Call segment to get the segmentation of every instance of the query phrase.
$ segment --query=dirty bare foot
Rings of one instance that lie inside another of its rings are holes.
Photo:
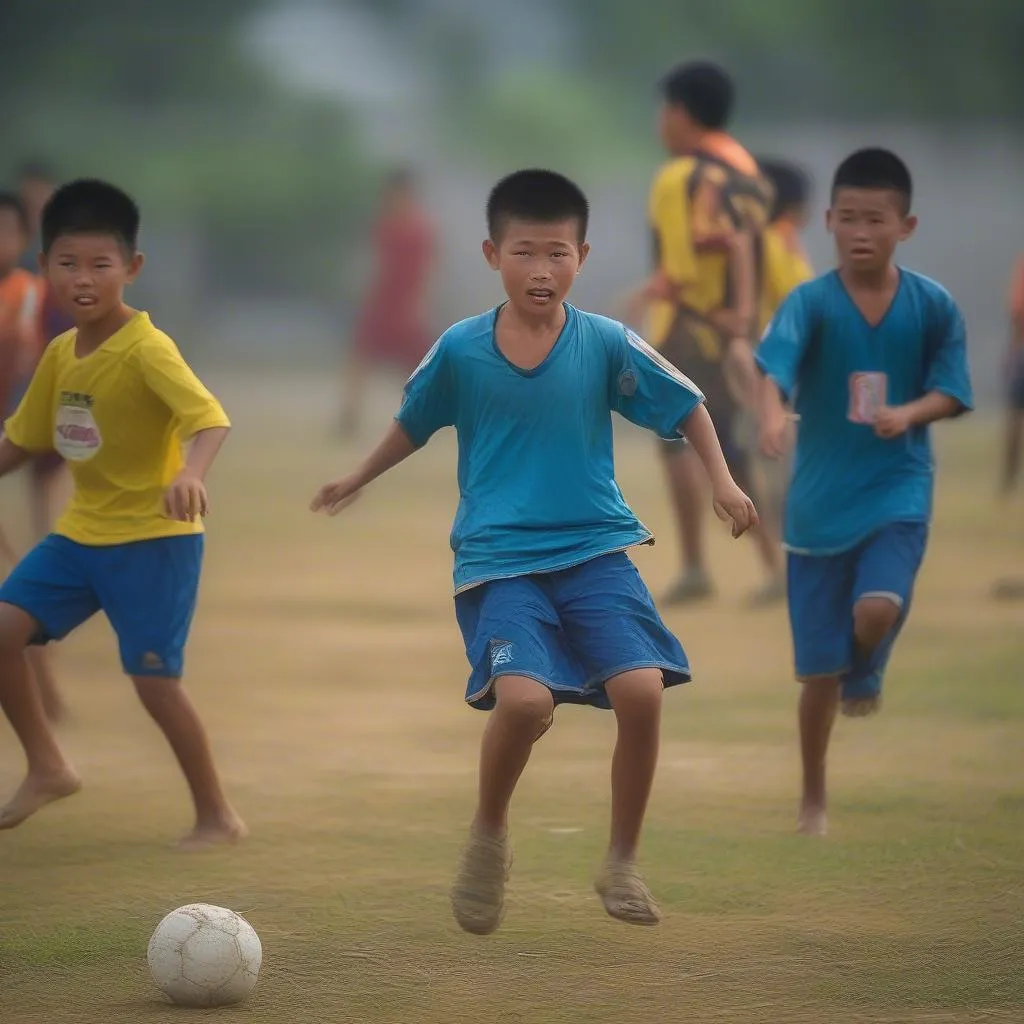
[[[46,774],[29,773],[13,796],[0,811],[0,830],[9,829],[16,827],[51,802],[68,797],[78,792],[82,785],[80,777],[69,765],[62,770]]]

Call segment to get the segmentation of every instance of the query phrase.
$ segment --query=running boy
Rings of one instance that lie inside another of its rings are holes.
[[[334,514],[354,499],[363,487],[413,453],[441,427],[454,426],[458,434],[460,503],[452,530],[456,611],[471,668],[465,700],[476,709],[494,710],[483,735],[477,810],[452,894],[453,912],[463,930],[487,935],[499,925],[511,855],[507,835],[508,806],[533,744],[550,725],[556,704],[574,703],[614,709],[619,734],[612,765],[612,824],[608,856],[596,886],[609,915],[630,923],[653,925],[661,912],[633,865],[655,769],[662,689],[691,678],[686,654],[661,619],[626,550],[654,539],[628,508],[613,477],[612,410],[668,439],[685,433],[713,479],[715,509],[738,536],[758,521],[753,505],[732,480],[700,391],[649,346],[617,322],[579,310],[563,302],[587,256],[588,202],[575,183],[546,170],[515,172],[497,184],[488,199],[485,259],[501,277],[508,301],[447,330],[406,384],[404,403],[382,441],[355,472],[321,488],[311,507]]]
[[[36,452],[55,448],[70,465],[75,487],[73,499],[51,533],[23,559],[0,588],[0,704],[25,750],[29,774],[0,814],[0,829],[15,827],[49,802],[74,794],[80,787],[79,777],[59,747],[26,671],[24,651],[29,644],[58,640],[102,609],[118,637],[122,662],[146,708],[168,740],[188,781],[196,807],[196,826],[182,843],[187,848],[239,839],[246,830],[222,792],[205,732],[181,684],[183,651],[194,610],[203,551],[203,518],[209,505],[203,480],[228,432],[230,425],[222,407],[191,372],[172,341],[122,300],[124,289],[139,273],[144,259],[137,249],[139,213],[132,199],[107,182],[82,180],[64,186],[47,202],[42,223],[43,266],[56,299],[74,318],[76,327],[49,345],[15,414],[7,420],[0,446],[0,476],[11,472]],[[190,451],[183,459],[182,442],[191,439]]]
[[[827,225],[835,238],[839,268],[796,288],[771,322],[755,356],[761,371],[761,445],[766,454],[783,454],[788,422],[784,401],[791,400],[800,417],[793,474],[786,512],[789,604],[798,679],[803,683],[799,711],[804,784],[798,829],[820,836],[827,831],[825,769],[828,742],[839,703],[848,716],[868,715],[879,708],[883,671],[910,606],[913,587],[925,550],[931,512],[934,471],[928,425],[972,408],[963,316],[946,290],[935,282],[893,263],[894,249],[914,232],[917,220],[911,213],[911,177],[901,159],[884,149],[864,149],[846,158],[835,173]]]

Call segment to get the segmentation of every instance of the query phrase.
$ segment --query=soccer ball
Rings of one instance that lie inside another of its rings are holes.
[[[176,1004],[195,1007],[211,1007],[231,1005],[243,1001],[255,988],[262,959],[261,941],[250,924],[231,910],[206,904],[190,904],[179,908],[166,916],[159,924],[151,937],[148,948],[148,963],[154,983]]]

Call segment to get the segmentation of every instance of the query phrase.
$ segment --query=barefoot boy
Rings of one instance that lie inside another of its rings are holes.
[[[925,552],[931,509],[934,472],[928,425],[972,408],[963,316],[942,285],[893,263],[895,248],[915,231],[910,174],[900,158],[885,150],[866,148],[843,160],[834,177],[828,223],[836,243],[839,268],[796,288],[775,315],[755,356],[762,373],[761,447],[767,455],[781,455],[788,432],[787,399],[800,417],[793,475],[786,508],[785,541],[788,548],[788,595],[797,677],[803,684],[798,708],[804,781],[798,828],[807,834],[826,832],[825,762],[830,734],[840,701],[845,715],[864,716],[879,708],[883,674],[896,638],[908,614],[914,583]]]
[[[0,704],[25,750],[29,774],[0,814],[0,829],[15,827],[46,804],[77,792],[81,782],[56,742],[36,689],[29,684],[24,654],[27,645],[61,638],[102,609],[119,640],[122,663],[144,705],[170,743],[190,786],[196,809],[196,826],[183,843],[192,846],[241,838],[245,828],[223,795],[204,730],[181,684],[183,653],[195,606],[203,549],[203,517],[208,509],[204,478],[227,434],[230,424],[221,406],[189,369],[172,341],[122,300],[124,289],[138,275],[144,258],[136,249],[140,215],[133,201],[116,187],[99,181],[76,181],[58,190],[46,205],[42,222],[43,268],[55,296],[77,325],[48,346],[16,413],[6,421],[0,448],[0,475],[8,474],[36,453],[54,448],[70,466],[75,485],[74,497],[52,532],[21,561],[0,588]],[[186,460],[182,453],[182,440],[192,440]]]

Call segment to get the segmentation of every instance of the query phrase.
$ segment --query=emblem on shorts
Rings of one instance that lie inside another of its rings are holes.
[[[490,643],[490,661],[492,670],[500,666],[510,664],[513,659],[514,646],[511,642],[503,640],[494,639]]]
[[[153,652],[145,652],[142,657],[142,661],[143,667],[149,670],[160,670],[164,668],[164,664],[161,658]]]
[[[621,395],[625,397],[631,397],[635,394],[637,386],[637,379],[635,374],[631,369],[626,369],[619,375],[618,382],[618,388]]]

